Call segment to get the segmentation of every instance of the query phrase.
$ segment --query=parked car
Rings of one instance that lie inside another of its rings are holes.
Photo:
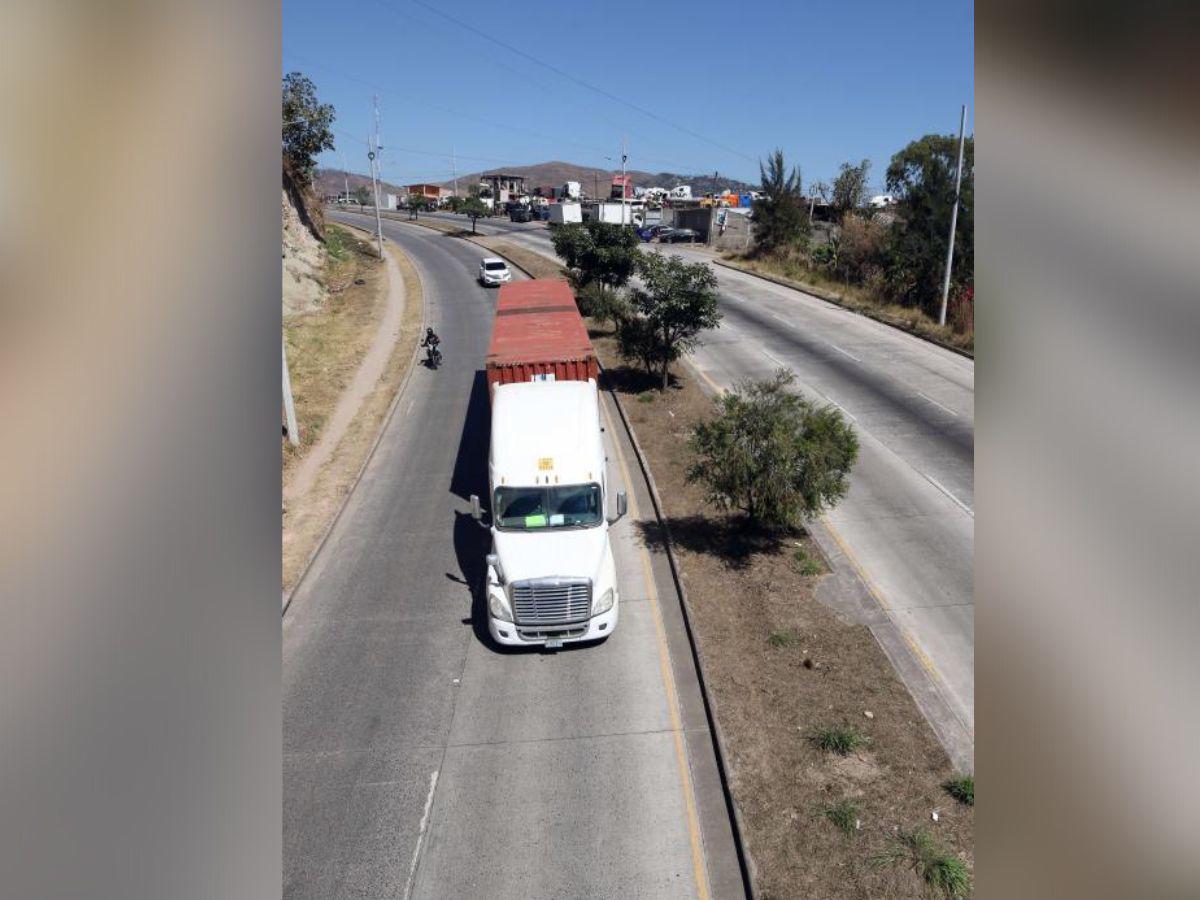
[[[667,233],[660,236],[660,241],[666,243],[676,243],[681,242],[694,243],[700,239],[700,234],[695,230],[688,228],[680,228],[678,229],[672,229]]]
[[[528,207],[522,206],[518,206],[510,210],[509,216],[511,221],[517,223],[524,223],[532,221],[532,215]]]
[[[499,286],[511,281],[512,275],[505,261],[498,258],[484,258],[480,263],[478,279],[482,286]]]
[[[662,224],[655,224],[638,231],[639,235],[643,240],[648,242],[657,239],[662,240],[663,236],[673,231],[673,227]]]

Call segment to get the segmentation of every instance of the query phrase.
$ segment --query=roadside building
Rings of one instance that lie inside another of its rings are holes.
[[[491,188],[491,196],[497,204],[502,205],[525,194],[524,176],[505,173],[494,173],[481,176],[481,184]]]
[[[405,186],[406,190],[409,195],[419,195],[430,201],[437,202],[444,197],[448,196],[450,192],[438,185],[434,184],[411,184]]]

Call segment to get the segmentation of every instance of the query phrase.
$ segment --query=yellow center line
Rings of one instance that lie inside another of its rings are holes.
[[[664,624],[653,577],[648,550],[643,545],[639,550],[647,594],[653,611],[661,672],[667,699],[678,769],[685,802],[694,876],[700,900],[706,900],[710,897],[698,818],[683,739],[676,692],[670,662]],[[614,437],[613,444],[627,489],[629,509],[632,519],[639,519],[640,515],[632,480],[616,432],[612,431]],[[611,429],[612,421],[606,407],[605,415]]]

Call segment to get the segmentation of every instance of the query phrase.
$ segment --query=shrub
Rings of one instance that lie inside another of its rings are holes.
[[[755,524],[775,529],[798,526],[804,519],[815,516],[836,504],[848,491],[848,474],[857,456],[858,442],[853,430],[834,407],[818,407],[787,390],[795,376],[782,368],[771,381],[745,383],[718,400],[719,412],[715,419],[697,426],[688,443],[695,457],[686,478],[706,485],[709,501],[722,509],[741,509]]]
[[[958,778],[949,780],[943,784],[943,788],[956,800],[968,806],[974,806],[974,787],[973,776],[968,775]]]
[[[811,739],[818,748],[824,751],[842,756],[846,756],[868,743],[868,738],[852,726],[842,725],[820,728],[811,735]]]
[[[919,829],[911,832],[901,831],[894,837],[888,850],[872,859],[875,864],[890,864],[905,863],[921,878],[930,889],[951,900],[968,896],[970,889],[970,879],[966,866],[961,860],[939,846],[925,830]]]
[[[858,830],[860,809],[856,803],[849,799],[845,799],[836,804],[824,807],[822,811],[824,817],[838,828],[843,834],[848,836],[852,835]]]
[[[774,647],[786,647],[794,645],[799,640],[795,633],[789,630],[773,630],[768,637],[768,643]]]

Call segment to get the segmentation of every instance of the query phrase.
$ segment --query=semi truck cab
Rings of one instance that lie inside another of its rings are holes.
[[[556,381],[551,379],[493,385],[489,470],[491,552],[487,557],[485,586],[489,632],[497,643],[509,646],[549,646],[606,638],[616,628],[619,612],[619,593],[608,528],[626,512],[626,493],[616,493],[614,519],[607,518],[610,496],[602,441],[596,380]],[[471,496],[472,514],[482,521],[482,505],[477,496]]]

